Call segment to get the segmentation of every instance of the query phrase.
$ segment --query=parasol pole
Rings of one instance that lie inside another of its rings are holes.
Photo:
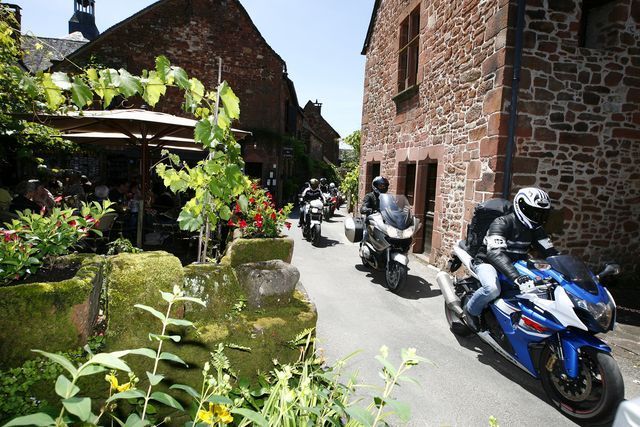
[[[144,210],[145,200],[148,189],[147,169],[148,157],[148,151],[147,130],[145,125],[142,130],[141,139],[142,152],[141,167],[141,198],[138,202],[137,238],[137,247],[142,248],[143,240],[143,232]]]
[[[198,247],[200,252],[198,255],[198,262],[205,262],[208,249],[208,243],[210,235],[210,224],[207,216],[205,216],[205,222],[200,230],[199,243]],[[214,114],[214,123],[217,124],[218,118],[218,113],[220,98],[219,90],[217,90]],[[220,57],[218,57],[218,88],[221,83],[222,61]],[[204,207],[206,208],[210,202],[208,192],[205,194]],[[211,160],[213,155],[210,146],[209,149],[209,153],[206,160]],[[202,241],[203,231],[204,227],[204,241]]]

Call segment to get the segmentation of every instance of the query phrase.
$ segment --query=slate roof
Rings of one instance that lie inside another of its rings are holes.
[[[30,72],[34,73],[45,70],[52,66],[53,62],[61,60],[81,47],[89,42],[80,35],[74,33],[62,38],[57,38],[37,37],[26,35],[21,35],[21,46],[24,53],[23,62]],[[38,50],[36,46],[39,42],[43,47]]]

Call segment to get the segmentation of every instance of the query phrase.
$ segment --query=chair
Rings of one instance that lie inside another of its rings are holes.
[[[118,215],[116,212],[111,212],[104,215],[103,216],[98,223],[93,229],[102,232],[102,237],[97,234],[93,233],[85,238],[84,240],[87,245],[92,252],[98,252],[98,249],[103,248],[111,239],[111,231]]]

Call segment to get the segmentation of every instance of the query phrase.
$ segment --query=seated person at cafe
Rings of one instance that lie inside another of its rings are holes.
[[[34,201],[38,187],[40,181],[34,180],[27,181],[24,181],[18,184],[15,189],[17,194],[11,202],[9,210],[13,212],[23,211],[28,209],[35,213],[39,213],[41,209],[40,205]]]

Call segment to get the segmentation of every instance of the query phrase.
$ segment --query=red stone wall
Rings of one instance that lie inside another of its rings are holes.
[[[580,47],[581,0],[567,0],[551,2],[529,0],[528,4],[523,56],[523,70],[520,90],[518,139],[514,173],[514,186],[539,185],[549,192],[555,206],[562,209],[562,222],[554,236],[557,246],[579,256],[583,256],[595,265],[607,260],[616,260],[637,269],[640,256],[640,1],[616,0],[605,16],[611,28],[596,48]]]
[[[380,3],[367,51],[362,133],[362,168],[361,195],[370,190],[370,164],[380,161],[382,173],[390,178],[392,191],[404,191],[407,163],[417,163],[414,208],[420,218],[424,213],[426,164],[438,161],[436,205],[430,260],[442,267],[455,242],[466,235],[466,225],[477,202],[501,195],[510,106],[516,0],[448,2],[441,0],[389,0]],[[556,206],[564,208],[556,221],[554,237],[559,246],[596,264],[604,259],[616,259],[636,268],[640,249],[640,47],[640,6],[638,0],[617,0],[609,18],[614,21],[597,49],[579,48],[581,14],[576,0],[528,0],[518,114],[516,155],[514,161],[512,195],[522,186],[537,185],[549,191]],[[418,78],[416,90],[397,95],[398,38],[400,22],[419,4],[421,13]]]
[[[319,152],[315,152],[312,143],[311,148],[312,156],[318,160],[322,160],[323,156],[337,166],[339,155],[339,144],[338,140],[340,136],[321,115],[321,105],[316,105],[309,100],[304,108],[304,120],[307,127],[312,130],[321,141],[322,146]]]
[[[424,1],[391,0],[380,3],[367,53],[363,112],[361,174],[366,177],[360,184],[361,197],[370,188],[369,163],[381,162],[381,173],[390,179],[392,192],[404,187],[403,165],[416,162],[416,195],[414,205],[417,216],[424,220],[427,164],[437,162],[436,204],[430,260],[439,265],[444,265],[454,243],[466,234],[465,222],[475,203],[490,198],[500,191],[501,175],[498,154],[504,151],[506,136],[502,131],[500,120],[506,111],[503,100],[506,56],[505,49],[509,12],[506,0],[451,2],[442,0]],[[418,85],[416,91],[397,96],[397,69],[400,22],[420,4],[420,31]],[[421,250],[422,242],[420,238],[415,249]]]

